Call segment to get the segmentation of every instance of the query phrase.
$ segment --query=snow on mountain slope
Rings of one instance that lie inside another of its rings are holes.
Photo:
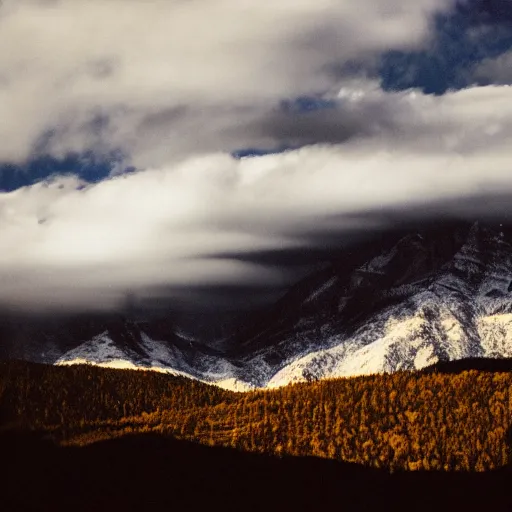
[[[124,351],[119,348],[108,335],[108,331],[106,331],[91,339],[91,340],[68,352],[65,355],[58,359],[57,364],[63,364],[75,360],[85,360],[91,363],[108,363],[112,361],[129,361],[136,358],[136,354],[131,351]]]
[[[288,365],[276,374],[268,383],[270,388],[292,382],[325,378],[344,377],[423,368],[445,359],[460,359],[465,357],[464,350],[465,340],[458,328],[458,323],[450,312],[445,310],[441,311],[433,318],[430,310],[418,309],[414,314],[400,317],[397,308],[387,311],[371,325],[363,326],[350,339],[344,339],[338,344],[330,348],[310,353]]]
[[[477,357],[512,357],[512,236],[502,231],[476,224],[469,228],[438,234],[409,234],[384,248],[373,248],[363,261],[351,256],[299,283],[265,315],[230,337],[221,345],[207,346],[169,326],[157,329],[150,325],[111,329],[67,352],[58,360],[59,365],[85,359],[96,364],[121,364],[114,361],[128,361],[134,366],[178,373],[233,389],[243,390],[255,387],[274,387],[298,381],[422,368],[437,362]]]
[[[512,357],[512,313],[506,313],[504,314],[499,314],[482,317],[478,319],[478,328],[482,342],[482,346],[485,357],[494,358]]]
[[[245,391],[251,388],[250,384],[243,382],[233,376],[233,369],[229,362],[219,358],[209,357],[201,361],[201,365],[194,365],[187,362],[187,356],[180,351],[177,347],[171,346],[162,341],[153,340],[143,332],[140,333],[141,343],[139,352],[128,349],[120,349],[109,336],[107,330],[99,335],[71,350],[58,359],[55,364],[60,365],[85,364],[91,364],[96,366],[121,369],[136,369],[158,371],[200,380],[207,383],[215,384],[226,389],[237,391]]]

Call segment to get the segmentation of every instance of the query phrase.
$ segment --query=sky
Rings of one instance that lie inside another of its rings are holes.
[[[506,198],[512,187],[512,3],[508,0],[357,0],[282,0],[277,3],[244,0],[2,0],[0,7],[0,306],[33,310],[114,309],[129,300],[200,301],[198,289],[246,289],[244,302],[271,289],[282,290],[330,249],[346,246],[391,226],[389,212],[400,212],[400,219],[414,218],[492,216],[511,220]]]

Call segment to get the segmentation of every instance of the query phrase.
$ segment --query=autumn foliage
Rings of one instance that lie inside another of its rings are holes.
[[[511,374],[470,370],[455,374],[399,372],[394,374],[296,384],[273,390],[235,393],[188,379],[150,372],[103,369],[89,366],[58,367],[12,362],[0,364],[0,400],[2,428],[26,428],[44,431],[61,443],[81,445],[103,439],[135,433],[153,432],[211,445],[229,446],[248,451],[281,455],[309,455],[335,459],[393,470],[453,470],[482,471],[503,466],[509,462],[509,431],[512,425]]]

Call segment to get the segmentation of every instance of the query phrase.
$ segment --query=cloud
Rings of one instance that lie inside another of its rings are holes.
[[[455,0],[419,0],[406,5],[400,0],[371,1],[283,0],[278,5],[252,0],[153,0],[149,2],[134,0],[75,0],[71,1],[5,0],[0,8],[0,101],[2,105],[0,161],[23,161],[51,130],[45,149],[55,156],[91,149],[99,153],[115,149],[128,150],[136,166],[143,167],[160,164],[175,155],[233,149],[243,141],[235,129],[261,116],[261,111],[271,109],[281,98],[314,93],[326,93],[338,87],[339,77],[332,74],[332,67],[355,59],[364,61],[387,49],[417,48],[429,38],[431,14],[440,10],[449,11]]]
[[[495,58],[484,59],[474,70],[473,75],[479,82],[499,84],[512,84],[512,51],[508,51]]]
[[[386,218],[365,213],[393,208],[413,211],[416,219],[425,206],[425,217],[448,215],[497,214],[488,198],[512,192],[510,173],[512,122],[512,88],[507,86],[475,87],[437,97],[414,91],[387,93],[377,88],[340,90],[339,112],[373,120],[362,134],[339,144],[318,144],[283,153],[238,160],[223,152],[194,156],[84,187],[77,178],[63,177],[0,195],[0,302],[16,307],[116,307],[130,291],[151,296],[151,290],[164,288],[169,296],[184,288],[239,285],[283,286],[283,275],[272,265],[255,264],[250,258],[219,258],[214,255],[258,253],[280,250],[291,251],[308,246],[308,234],[330,231],[343,236],[388,227]],[[460,199],[478,197],[470,206]],[[430,204],[438,204],[439,211],[433,212]]]
[[[131,163],[140,171],[91,184],[72,176],[62,176],[0,195],[0,303],[16,308],[116,308],[130,293],[159,300],[187,296],[197,299],[203,289],[245,286],[251,290],[283,287],[295,274],[283,272],[274,253],[293,259],[298,250],[313,254],[330,252],[330,235],[344,243],[363,237],[365,232],[389,228],[390,219],[377,212],[394,210],[421,216],[482,214],[489,197],[510,191],[511,88],[503,86],[473,87],[435,97],[414,89],[399,92],[382,90],[380,77],[375,76],[381,54],[393,51],[413,56],[439,47],[439,12],[447,19],[474,2],[373,0],[284,0],[276,4],[247,0],[88,0],[5,0],[0,7],[0,162],[28,170],[43,157],[59,163],[85,154],[104,165],[102,177],[109,172],[112,154],[121,155],[127,161],[114,163],[121,170]],[[467,22],[475,46],[491,33],[483,29],[496,21],[496,11],[481,8],[475,21]],[[257,158],[234,159],[228,153],[245,148],[300,148]],[[490,60],[481,64],[479,72],[498,79],[497,63]],[[414,80],[414,60],[402,69],[393,68]],[[79,164],[73,170],[84,176]]]

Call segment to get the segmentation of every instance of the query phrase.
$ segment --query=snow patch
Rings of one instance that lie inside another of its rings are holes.
[[[480,335],[482,348],[486,357],[512,357],[512,313],[498,314],[480,318],[477,324],[478,331]]]
[[[435,355],[434,346],[430,345],[419,348],[416,354],[414,361],[414,365],[416,369],[421,369],[437,363],[439,360],[438,356]]]
[[[321,286],[317,289],[304,300],[304,303],[308,303],[314,300],[324,293],[335,284],[338,278],[336,276],[331,278]]]
[[[255,386],[243,381],[239,380],[235,378],[227,378],[229,379],[219,380],[211,383],[217,386],[230,391],[239,392],[245,392],[250,391],[256,389]]]
[[[384,274],[384,267],[390,263],[397,253],[397,247],[393,247],[391,250],[376,257],[375,257],[368,262],[359,268],[361,271],[366,272],[377,273]]]

